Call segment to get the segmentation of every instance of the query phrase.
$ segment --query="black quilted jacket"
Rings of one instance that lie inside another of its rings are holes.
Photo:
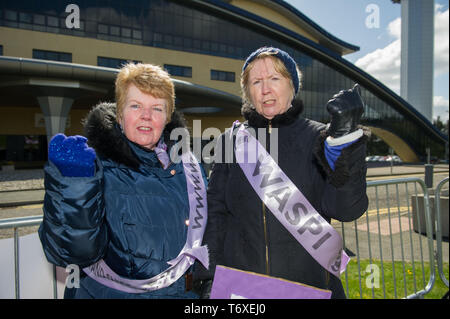
[[[345,298],[341,282],[317,263],[272,214],[255,192],[237,163],[214,163],[208,187],[208,223],[203,242],[209,246],[211,262],[208,271],[199,264],[194,277],[198,286],[212,278],[217,264],[282,278],[320,288],[332,290],[332,298]],[[329,222],[331,218],[341,221],[349,221],[359,218],[368,207],[368,199],[366,195],[366,169],[365,159],[367,134],[345,149],[335,164],[335,171],[331,170],[324,156],[323,145],[326,136],[326,125],[300,117],[303,105],[299,104],[290,108],[286,113],[277,116],[270,121],[266,119],[253,110],[243,111],[244,117],[248,120],[244,124],[258,132],[257,128],[278,128],[278,165],[301,191],[318,212]],[[231,136],[228,130],[221,137],[221,141]],[[269,130],[266,130],[266,141],[270,141]],[[222,143],[222,154],[225,154],[225,143]]]

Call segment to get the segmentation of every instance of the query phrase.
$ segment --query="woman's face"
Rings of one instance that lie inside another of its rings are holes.
[[[138,89],[134,84],[130,84],[127,91],[127,95],[124,107],[122,113],[121,123],[124,133],[129,140],[145,148],[154,149],[160,138],[166,123],[167,118],[166,109],[166,100],[164,99],[157,98]]]
[[[272,59],[267,57],[262,59],[255,60],[253,67],[249,73],[248,84],[251,102],[255,106],[256,111],[268,119],[272,119],[276,115],[284,113],[289,107],[293,98],[293,89],[289,79],[283,76],[275,70],[275,69]]]

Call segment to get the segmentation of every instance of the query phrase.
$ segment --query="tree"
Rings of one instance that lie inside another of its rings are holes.
[[[435,125],[437,129],[443,133],[448,135],[449,120],[447,118],[447,122],[445,124],[441,119],[439,115],[433,122],[433,125]]]

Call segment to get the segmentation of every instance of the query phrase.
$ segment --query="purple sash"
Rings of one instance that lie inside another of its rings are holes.
[[[137,280],[129,279],[121,277],[117,274],[102,260],[94,264],[83,269],[85,273],[98,282],[108,287],[129,293],[142,293],[168,287],[180,278],[197,259],[208,269],[209,265],[209,256],[207,246],[201,246],[203,234],[206,226],[207,214],[206,189],[200,167],[194,155],[190,152],[187,152],[182,155],[182,160],[186,179],[190,210],[187,240],[182,250],[176,258],[168,262],[171,266],[161,273],[149,279]]]
[[[342,240],[338,232],[319,214],[295,185],[267,152],[263,146],[241,125],[236,134],[235,152],[237,161],[251,185],[263,202],[280,222],[309,253],[324,268],[337,277],[344,271],[350,259],[343,250]]]

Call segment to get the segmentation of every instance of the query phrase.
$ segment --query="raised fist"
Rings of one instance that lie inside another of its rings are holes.
[[[59,133],[51,139],[49,147],[49,160],[56,165],[63,176],[72,177],[89,177],[94,175],[95,171],[95,162],[96,154],[94,150],[87,145],[85,137],[79,135],[66,137],[64,134]]]
[[[362,115],[364,111],[364,104],[361,98],[361,93],[359,85],[355,84],[353,88],[348,90],[341,90],[338,94],[334,95],[332,99],[327,102],[327,110],[331,116],[331,122],[327,133],[333,138],[337,138],[355,131]]]

